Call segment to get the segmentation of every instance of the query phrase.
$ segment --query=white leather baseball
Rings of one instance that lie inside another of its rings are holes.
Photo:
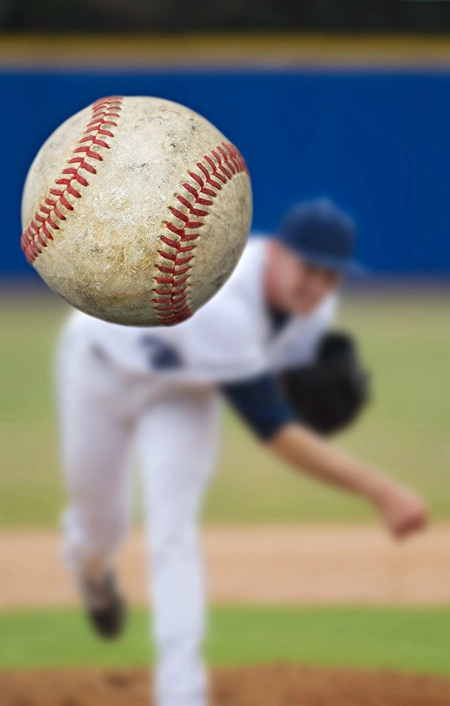
[[[153,97],[109,97],[98,101],[69,119],[54,132],[40,150],[31,167],[25,184],[22,207],[23,233],[21,243],[26,256],[49,286],[75,307],[96,317],[120,324],[150,326],[176,324],[188,318],[220,289],[235,267],[245,246],[250,226],[252,205],[250,180],[245,162],[237,149],[207,120],[182,105]]]

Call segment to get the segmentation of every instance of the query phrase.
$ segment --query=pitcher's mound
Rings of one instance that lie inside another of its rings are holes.
[[[213,706],[450,706],[450,680],[422,675],[412,676],[386,671],[367,671],[281,666],[215,670],[213,677]],[[0,706],[149,706],[149,680],[146,671],[53,671],[0,673]]]

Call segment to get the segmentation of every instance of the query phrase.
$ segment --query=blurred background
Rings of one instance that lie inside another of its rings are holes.
[[[70,3],[63,4],[57,0],[1,0],[1,22],[3,27],[10,30],[107,32],[111,30],[126,32],[133,30],[153,32],[239,30],[261,31],[288,30],[330,32],[430,32],[445,33],[449,22],[450,10],[445,0],[371,0],[361,3],[356,0],[305,0],[301,4],[286,0],[217,0],[210,2],[199,0],[187,4],[179,0],[155,1],[134,0],[74,0]]]
[[[149,94],[181,102],[207,117],[239,147],[248,162],[254,187],[254,230],[273,231],[286,208],[299,199],[327,195],[355,215],[360,235],[358,258],[369,268],[369,277],[346,288],[339,324],[355,333],[373,375],[374,403],[355,428],[337,442],[416,486],[427,498],[436,522],[434,530],[402,549],[390,546],[364,505],[293,476],[264,453],[228,411],[221,467],[205,509],[205,540],[212,569],[213,629],[209,653],[214,663],[295,662],[395,668],[449,674],[450,580],[447,568],[450,556],[450,397],[448,393],[450,262],[450,3],[443,0],[303,0],[227,0],[182,2],[178,0],[0,0],[0,131],[1,135],[0,206],[3,245],[0,267],[0,667],[145,664],[148,652],[141,609],[137,610],[128,641],[106,653],[92,641],[73,604],[74,598],[59,565],[57,532],[64,493],[60,481],[53,399],[52,359],[57,333],[67,313],[67,306],[45,288],[20,252],[20,199],[26,172],[40,145],[62,121],[100,96],[114,94]],[[128,587],[137,605],[144,605],[141,538],[135,534],[126,555]]]

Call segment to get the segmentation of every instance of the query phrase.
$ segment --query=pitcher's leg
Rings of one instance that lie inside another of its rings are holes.
[[[60,355],[58,371],[58,389],[62,458],[69,503],[64,522],[65,532],[65,556],[68,564],[76,575],[96,578],[107,570],[113,555],[128,529],[130,518],[131,490],[131,479],[127,462],[132,432],[130,424],[118,416],[111,408],[111,401],[105,393],[107,378],[100,362],[95,360],[81,345],[78,353],[75,345],[74,350],[63,350]]]
[[[215,466],[219,427],[219,403],[215,392],[209,389],[173,394],[155,403],[142,420],[139,428],[138,443],[143,464],[153,584],[154,609],[154,628],[158,651],[156,683],[158,706],[206,706],[208,687],[206,673],[201,654],[206,622],[206,590],[199,534],[199,516],[204,495]]]

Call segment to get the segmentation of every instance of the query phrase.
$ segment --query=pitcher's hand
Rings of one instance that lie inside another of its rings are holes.
[[[415,533],[424,529],[428,523],[428,514],[427,509],[423,501],[419,495],[408,488],[398,485],[393,486],[379,498],[377,504],[380,512],[385,523],[393,537],[399,539],[403,539]]]

